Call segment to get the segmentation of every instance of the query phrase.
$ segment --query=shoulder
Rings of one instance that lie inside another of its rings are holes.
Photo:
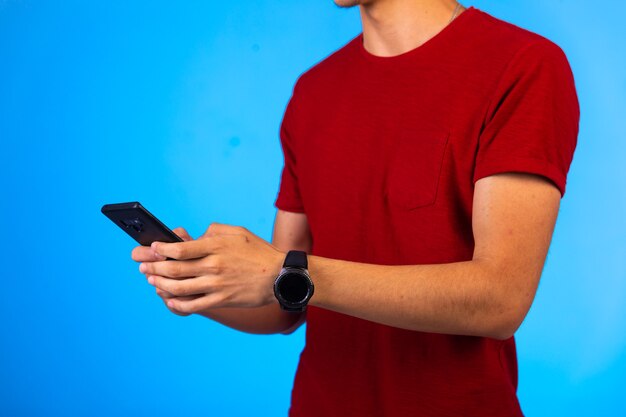
[[[503,64],[503,68],[508,67],[516,61],[529,65],[543,61],[566,62],[567,58],[561,47],[551,40],[535,32],[498,18],[479,9],[475,9],[475,39],[476,43],[475,47],[494,57]]]
[[[298,90],[314,90],[320,88],[329,83],[335,82],[343,74],[345,74],[349,66],[354,64],[354,52],[355,43],[358,39],[357,35],[342,46],[317,62],[301,73],[296,82],[294,88],[294,92]]]

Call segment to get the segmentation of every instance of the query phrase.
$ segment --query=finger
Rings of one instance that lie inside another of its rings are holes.
[[[161,261],[167,258],[157,253],[154,249],[149,246],[137,246],[132,250],[131,255],[132,259],[138,262],[142,262]]]
[[[203,259],[193,259],[195,260],[176,261],[172,260],[168,261],[162,261],[144,262],[139,265],[139,271],[144,274],[159,275],[170,278],[179,279],[190,278],[203,275],[207,272],[208,267]]]
[[[205,295],[200,295],[184,296],[178,297],[171,295],[173,296],[165,297],[161,297],[167,306],[167,300],[172,299],[178,299],[188,301],[186,300],[191,300],[202,297]],[[167,293],[164,291],[159,291],[162,293]]]
[[[172,298],[167,301],[167,306],[172,309],[185,313],[191,314],[200,312],[209,308],[213,308],[219,300],[217,296],[213,294],[206,294],[208,295],[191,300],[187,300],[179,298]]]
[[[156,288],[156,292],[161,298],[167,308],[173,313],[180,316],[188,316],[191,314],[182,312],[170,307],[167,305],[167,301],[172,298],[176,298],[175,296],[170,293],[169,293],[158,288]],[[202,296],[188,296],[186,297],[180,297],[181,299],[186,300],[191,300]]]
[[[173,232],[185,241],[189,241],[193,240],[193,239],[183,227],[178,227],[174,229],[173,228]]]
[[[183,242],[174,243],[156,242],[152,243],[151,247],[159,254],[166,257],[178,260],[185,260],[198,258],[207,256],[212,253],[216,249],[218,241],[218,237],[209,237],[205,238]]]
[[[165,300],[171,298],[175,297],[174,295],[157,287],[155,287],[157,295],[163,299]]]
[[[191,278],[183,280],[170,279],[162,276],[154,275],[150,275],[148,281],[150,284],[170,294],[175,297],[181,297],[199,295],[204,295],[211,291],[211,285],[206,277]]]
[[[169,293],[168,293],[157,288],[156,291],[157,293],[161,298],[164,304],[168,310],[174,314],[181,316],[188,316],[191,314],[182,312],[168,306],[167,303],[168,300],[175,297]],[[194,297],[190,297],[190,298],[194,298],[198,296],[192,296]]]
[[[178,315],[179,316],[187,316],[191,315],[191,313],[187,313],[181,312],[172,308],[171,309],[168,305],[167,307],[167,303],[165,303],[166,307],[174,314]]]

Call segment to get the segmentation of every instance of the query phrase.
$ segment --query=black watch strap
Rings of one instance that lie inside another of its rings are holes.
[[[307,256],[306,252],[302,251],[294,250],[290,250],[287,254],[284,262],[283,267],[298,267],[308,269]]]
[[[303,312],[306,310],[306,306],[292,307],[282,304],[280,304],[281,309],[287,312]]]

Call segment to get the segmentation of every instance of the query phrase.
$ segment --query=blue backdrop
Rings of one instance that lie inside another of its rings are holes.
[[[290,336],[256,336],[239,333],[199,317],[177,317],[168,312],[129,256],[134,243],[98,212],[103,203],[139,200],[172,227],[183,225],[196,237],[213,221],[242,225],[270,240],[282,157],[278,137],[279,124],[296,77],[360,32],[358,9],[338,10],[330,0],[205,2],[0,0],[0,171],[2,246],[0,376],[0,414],[8,416],[165,415],[214,416],[285,415],[298,356],[304,341],[303,329]],[[519,397],[528,416],[626,415],[622,394],[626,372],[626,324],[625,149],[626,51],[621,2],[548,2],[533,0],[499,2],[486,0],[467,4],[548,37],[565,49],[575,73],[582,113],[579,143],[544,274],[534,305],[517,336],[520,371]]]

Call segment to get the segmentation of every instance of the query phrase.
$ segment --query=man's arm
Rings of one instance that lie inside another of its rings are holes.
[[[475,183],[472,221],[475,245],[473,258],[467,261],[444,264],[390,266],[351,262],[315,256],[309,256],[309,268],[316,289],[309,304],[376,322],[411,330],[506,339],[514,334],[528,312],[538,285],[556,220],[561,194],[556,186],[543,177],[526,174],[507,173],[482,178]],[[223,306],[264,306],[277,303],[272,291],[272,284],[284,254],[246,229],[238,226],[212,224],[206,237],[190,242],[152,244],[157,254],[185,261],[153,262],[140,266],[140,270],[151,275],[148,282],[179,297],[167,301],[169,306],[183,312],[197,312]],[[276,320],[282,324],[269,330],[278,331],[292,324]],[[193,294],[201,295],[192,301],[181,298]]]
[[[282,311],[277,303],[253,308],[209,308],[194,312],[203,316],[240,331],[257,334],[271,334],[278,333],[289,334],[296,330],[305,320],[305,313],[290,313]],[[296,213],[278,210],[274,224],[272,243],[279,251],[286,252],[292,249],[305,251],[309,253],[311,249],[312,241],[307,219],[305,213]],[[139,246],[133,252],[133,259],[139,261],[154,260],[151,248]],[[157,287],[157,294],[162,297],[165,303],[173,297],[173,295]],[[188,315],[188,313],[169,308],[175,313],[181,315]],[[183,229],[175,229],[178,234],[187,235]],[[182,298],[191,299],[196,298],[192,296]]]
[[[547,254],[558,212],[561,197],[557,187],[542,177],[526,174],[506,173],[483,178],[476,182],[473,206],[473,229],[475,244],[473,259],[469,261],[444,264],[393,266],[367,264],[335,260],[314,256],[309,256],[309,269],[316,286],[315,293],[309,304],[376,322],[405,329],[442,333],[481,336],[505,339],[513,335],[522,322],[532,303]]]

